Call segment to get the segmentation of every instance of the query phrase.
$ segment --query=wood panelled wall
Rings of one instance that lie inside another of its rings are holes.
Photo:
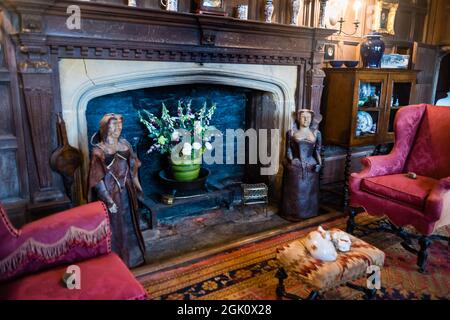
[[[414,46],[414,42],[424,42],[426,37],[427,28],[426,27],[429,17],[428,13],[433,0],[400,0],[395,22],[394,26],[395,36],[385,36],[384,40],[387,45],[387,52],[398,52],[404,54],[412,54]],[[363,36],[370,32],[373,20],[374,6],[378,0],[367,0],[363,2],[363,7],[360,13],[359,18],[361,24],[356,34],[352,36],[340,35],[332,36],[329,41],[337,45],[336,59],[349,60],[360,60],[359,49],[359,44],[364,41]],[[351,34],[354,30],[354,25],[351,23],[355,20],[353,6],[354,0],[349,0],[345,18],[346,22],[344,26],[344,31]]]
[[[8,19],[4,19],[4,13],[0,8],[0,27],[0,177],[2,177],[0,187],[0,198],[4,204],[8,207],[8,212],[12,220],[24,218],[21,212],[23,205],[27,202],[29,197],[28,190],[28,180],[26,160],[22,127],[22,115],[20,107],[20,97],[18,89],[18,81],[15,57],[14,48],[9,37],[5,36],[8,30],[11,26],[7,24]],[[19,224],[24,221],[18,221]]]
[[[446,0],[432,0],[431,3],[429,16],[430,16],[427,27],[428,31],[426,34],[426,42],[430,44],[439,45],[444,47],[446,46],[450,46],[450,18],[449,20],[450,12],[450,1]]]

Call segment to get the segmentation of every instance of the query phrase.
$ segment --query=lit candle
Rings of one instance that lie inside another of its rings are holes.
[[[355,0],[353,7],[353,8],[355,12],[355,21],[358,21],[359,19],[359,11],[362,5],[361,2],[361,0]]]
[[[340,1],[341,5],[341,10],[342,8],[341,16],[344,21],[345,19],[345,17],[347,8],[348,0],[342,0]]]

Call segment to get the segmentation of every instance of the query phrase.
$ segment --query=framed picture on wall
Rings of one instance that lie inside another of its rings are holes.
[[[196,13],[201,14],[207,14],[221,16],[227,16],[227,14],[225,10],[225,1],[227,0],[195,0],[196,4]]]
[[[381,0],[377,0],[375,7],[374,20],[372,27],[372,29],[378,32],[387,34],[394,35],[395,33],[394,29],[395,19],[399,3],[394,3]]]
[[[324,60],[327,61],[334,60],[335,58],[336,45],[332,44],[325,44],[324,51]]]

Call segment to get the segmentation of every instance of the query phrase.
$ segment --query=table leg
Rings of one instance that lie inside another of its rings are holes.
[[[349,180],[351,168],[352,152],[352,148],[348,146],[345,160],[344,175],[344,193],[343,202],[344,212],[347,211],[348,207],[349,197]]]

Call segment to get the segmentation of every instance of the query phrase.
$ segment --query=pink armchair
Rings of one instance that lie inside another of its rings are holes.
[[[109,218],[105,207],[102,202],[96,202],[59,213],[26,225],[22,229],[17,229],[12,226],[4,210],[0,204],[0,300],[52,300],[56,299],[69,300],[103,300],[146,299],[146,292],[118,256],[111,252]],[[77,265],[80,269],[80,277],[81,288],[70,290],[63,286],[61,279],[69,265]]]
[[[420,272],[425,272],[427,256],[427,249],[433,240],[450,241],[449,237],[433,234],[436,229],[450,223],[450,108],[422,104],[402,108],[396,115],[394,128],[396,139],[393,149],[389,155],[369,157],[362,160],[364,168],[361,172],[352,174],[350,178],[350,210],[347,225],[347,231],[351,233],[357,228],[361,228],[355,223],[356,207],[363,207],[369,214],[377,216],[387,216],[391,227],[383,229],[396,233],[403,238],[405,247],[418,254],[418,264]],[[418,231],[419,235],[408,233],[401,226],[411,225]],[[420,249],[416,250],[411,247],[411,239],[418,239]],[[410,171],[417,175],[417,179],[411,179],[407,175]]]

